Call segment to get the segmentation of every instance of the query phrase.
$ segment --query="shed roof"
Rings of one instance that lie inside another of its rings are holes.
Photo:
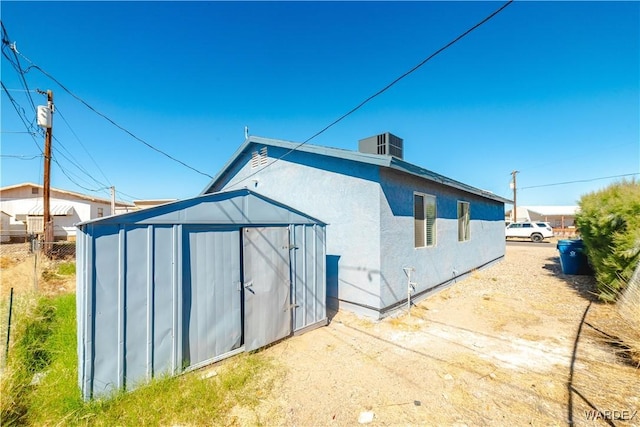
[[[247,189],[241,189],[230,191],[213,193],[128,213],[90,220],[75,225],[79,227],[89,224],[102,225],[129,224],[213,224],[226,225],[230,224],[241,225],[308,224],[327,225],[319,220],[283,204]]]
[[[499,196],[489,191],[479,189],[394,157],[383,155],[364,153],[350,150],[298,143],[254,136],[249,136],[223,167],[214,177],[200,194],[205,194],[213,188],[216,184],[242,155],[248,153],[252,145],[264,145],[283,148],[290,150],[310,153],[384,167],[427,180],[500,202],[512,204],[511,200]]]

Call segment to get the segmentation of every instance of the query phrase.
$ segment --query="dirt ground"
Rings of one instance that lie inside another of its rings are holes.
[[[562,275],[555,243],[547,242],[533,246],[508,246],[505,260],[417,304],[410,313],[375,322],[341,312],[333,316],[328,326],[281,342],[262,352],[284,367],[284,374],[254,413],[238,415],[233,421],[239,424],[256,423],[306,426],[345,425],[396,425],[461,426],[496,425],[502,426],[609,425],[640,426],[640,383],[640,369],[635,363],[618,354],[610,341],[622,325],[614,306],[598,303],[592,293],[594,282],[592,277]],[[595,410],[602,412],[597,420],[590,419]]]
[[[566,276],[561,273],[555,243],[548,242],[531,246],[507,246],[505,260],[462,281],[414,306],[410,312],[380,321],[372,321],[344,312],[332,313],[328,326],[280,342],[257,353],[272,360],[277,368],[263,379],[266,385],[257,408],[236,407],[229,416],[229,424],[244,425],[348,426],[352,425],[501,426],[609,425],[640,426],[640,368],[612,343],[625,326],[613,306],[599,303],[593,296],[594,279],[586,276]],[[73,292],[75,282],[69,277],[43,280],[40,273],[48,267],[27,253],[6,253],[6,246],[2,253],[1,292],[4,301],[12,285],[19,292],[29,292],[35,287],[46,293]],[[212,370],[225,369],[223,363],[212,366]]]
[[[73,258],[62,260],[51,260],[41,255],[35,255],[30,252],[28,244],[20,243],[16,244],[0,244],[0,296],[3,301],[9,297],[12,287],[15,295],[31,292],[36,292],[51,295],[68,292],[75,292],[75,275],[69,276],[62,276],[54,273],[56,265],[65,261],[73,261]]]

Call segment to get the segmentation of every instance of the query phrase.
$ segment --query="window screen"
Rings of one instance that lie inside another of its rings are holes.
[[[418,248],[431,246],[435,245],[436,235],[436,229],[435,225],[436,221],[436,200],[435,196],[420,194],[414,194],[414,247]]]

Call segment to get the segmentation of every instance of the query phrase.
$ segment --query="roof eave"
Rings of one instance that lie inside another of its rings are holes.
[[[199,195],[203,195],[208,193],[230,169],[252,144],[259,144],[299,151],[359,162],[392,169],[473,194],[499,202],[509,204],[513,204],[512,200],[507,199],[485,190],[481,190],[460,182],[391,156],[363,153],[354,151],[294,142],[253,136],[249,136],[244,142]]]
[[[210,191],[246,151],[249,146],[254,145],[264,145],[288,149],[292,151],[299,151],[349,160],[366,163],[374,165],[389,167],[391,162],[390,157],[351,151],[334,148],[274,139],[255,136],[249,136],[236,151],[229,160],[212,179],[200,194],[203,195]]]
[[[392,158],[389,168],[391,169],[410,174],[417,177],[433,182],[460,190],[465,192],[496,201],[508,204],[513,204],[513,201],[497,195],[488,191],[479,189],[474,187],[452,179],[445,176],[420,167],[396,158]]]

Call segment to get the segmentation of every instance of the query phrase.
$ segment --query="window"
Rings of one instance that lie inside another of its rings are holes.
[[[38,195],[39,193],[39,188],[35,187],[32,187],[31,189],[32,195]]]
[[[458,241],[466,241],[470,239],[470,226],[469,228],[470,220],[470,207],[468,202],[458,201],[457,207],[458,227]]]
[[[435,245],[436,231],[435,223],[436,217],[436,196],[414,193],[414,247],[417,248],[433,246]]]
[[[104,208],[100,207],[98,207],[97,210],[97,217],[103,217],[104,215]]]

